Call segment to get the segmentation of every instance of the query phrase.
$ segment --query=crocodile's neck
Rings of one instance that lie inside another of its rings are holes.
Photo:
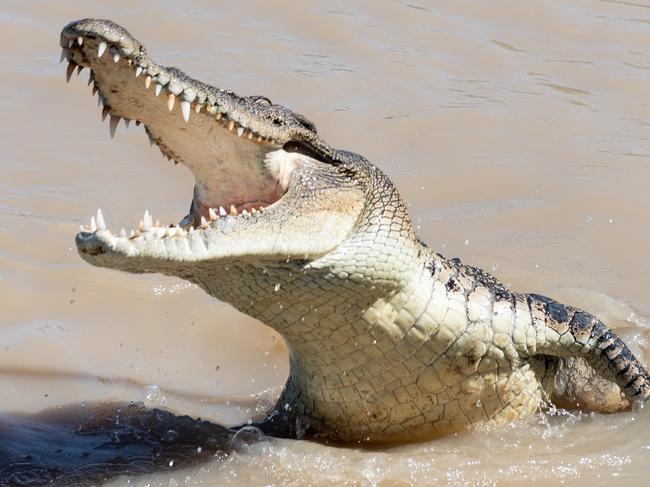
[[[429,300],[434,277],[425,264],[433,258],[428,249],[416,242],[411,256],[405,258],[404,279],[400,284],[369,284],[363,280],[355,281],[348,278],[353,269],[311,268],[299,260],[267,265],[235,263],[221,267],[207,279],[203,280],[194,275],[191,279],[216,298],[230,303],[239,310],[256,318],[280,333],[287,345],[290,355],[290,375],[288,385],[276,408],[288,415],[292,423],[297,420],[312,425],[315,432],[329,431],[328,436],[360,440],[385,438],[387,421],[393,393],[384,386],[418,378],[409,367],[414,364],[404,360],[404,355],[413,355],[424,336],[415,330],[408,332],[415,318],[419,317]]]

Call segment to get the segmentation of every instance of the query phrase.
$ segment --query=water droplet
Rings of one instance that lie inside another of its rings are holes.
[[[555,391],[558,395],[562,396],[566,392],[567,382],[566,377],[562,371],[559,369],[555,376],[554,381],[554,385]]]
[[[174,430],[169,429],[166,433],[165,433],[161,439],[161,442],[166,443],[174,443],[178,438],[178,433]]]
[[[160,401],[161,395],[160,387],[155,384],[151,384],[144,387],[143,390],[145,397],[145,401],[150,402],[156,402]]]
[[[264,440],[265,436],[262,431],[258,428],[254,426],[245,426],[237,431],[230,441],[234,449],[239,450],[243,449],[252,444],[254,444]]]

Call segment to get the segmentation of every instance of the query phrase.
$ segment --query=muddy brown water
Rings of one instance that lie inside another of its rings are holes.
[[[0,412],[34,413],[57,406],[112,399],[137,402],[230,425],[247,420],[271,405],[287,374],[286,351],[278,335],[182,281],[156,275],[134,276],[91,267],[82,262],[73,247],[74,232],[100,206],[112,228],[133,225],[147,208],[163,221],[179,221],[189,204],[193,182],[188,170],[168,164],[148,143],[142,129],[120,129],[112,142],[83,74],[66,86],[59,58],[58,33],[67,21],[87,16],[113,18],[146,44],[156,62],[180,67],[201,80],[245,94],[263,94],[310,117],[330,144],[362,153],[386,171],[401,190],[422,237],[443,254],[485,268],[517,290],[539,292],[587,309],[618,329],[647,364],[650,326],[650,7],[647,1],[435,2],[411,1],[329,2],[92,2],[74,0],[63,3],[5,2],[0,3],[0,263]],[[370,450],[274,439],[192,468],[115,479],[112,485],[408,485],[518,485],[524,482],[647,485],[650,461],[650,415],[643,411],[612,415],[556,413],[501,427],[483,426],[468,433],[421,444]]]

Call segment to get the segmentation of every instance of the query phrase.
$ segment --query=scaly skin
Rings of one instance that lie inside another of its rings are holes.
[[[261,427],[274,434],[297,436],[307,432],[341,441],[399,441],[425,439],[489,420],[508,421],[536,412],[544,399],[563,394],[552,386],[559,366],[575,386],[595,371],[619,386],[628,400],[645,401],[650,394],[650,376],[617,336],[593,316],[538,295],[512,293],[487,273],[435,254],[415,235],[405,205],[389,179],[361,156],[332,148],[317,135],[314,125],[303,117],[262,97],[244,97],[197,82],[175,68],[162,68],[149,59],[145,49],[126,30],[109,21],[88,19],[66,25],[60,38],[65,57],[76,66],[92,68],[91,80],[112,120],[112,131],[121,117],[143,123],[153,142],[170,158],[187,166],[198,180],[189,214],[173,230],[156,228],[146,217],[133,237],[116,236],[106,229],[102,215],[75,238],[81,256],[91,264],[131,272],[155,272],[182,277],[281,333],[290,351],[290,375],[281,399]],[[572,396],[556,398],[600,410],[617,410],[628,404],[618,391],[593,398],[572,387]],[[229,217],[208,209],[221,207],[231,208]],[[104,42],[110,54],[99,57]],[[176,99],[187,102],[178,111]],[[153,94],[156,83],[161,93]]]

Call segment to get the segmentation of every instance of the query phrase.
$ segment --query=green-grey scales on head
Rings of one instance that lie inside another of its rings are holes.
[[[650,396],[650,376],[624,343],[603,323],[589,314],[540,295],[511,292],[484,271],[438,255],[415,235],[405,204],[387,176],[360,155],[335,149],[318,136],[312,121],[261,96],[246,97],[196,81],[178,69],[159,66],[150,59],[145,48],[125,29],[108,20],[85,19],[67,24],[60,37],[69,78],[75,69],[90,68],[90,81],[103,106],[103,117],[110,116],[111,135],[121,119],[143,124],[150,139],[169,158],[188,167],[197,179],[189,212],[176,227],[160,227],[148,212],[135,230],[114,234],[108,230],[101,212],[75,238],[80,255],[91,264],[136,273],[153,272],[176,276],[198,284],[204,291],[268,325],[282,335],[290,351],[290,376],[280,399],[262,426],[276,434],[299,435],[304,431],[341,441],[395,441],[424,439],[488,420],[508,421],[534,413],[547,398],[600,411],[622,410],[630,401],[642,403]],[[573,387],[558,387],[555,379],[559,368]],[[580,387],[588,379],[593,388]]]

